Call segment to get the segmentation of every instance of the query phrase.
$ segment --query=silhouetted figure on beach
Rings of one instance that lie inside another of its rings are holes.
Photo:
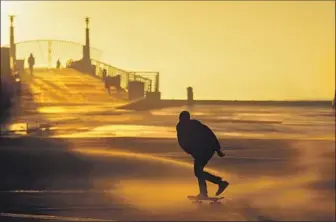
[[[107,70],[105,69],[103,69],[102,76],[103,76],[103,80],[105,85],[106,90],[107,90],[109,95],[111,95],[110,88],[109,79],[107,75]]]
[[[59,59],[58,59],[56,64],[56,68],[59,69],[60,69],[61,64]]]
[[[223,181],[220,177],[213,175],[203,170],[207,163],[211,159],[215,152],[222,158],[225,154],[221,152],[219,143],[214,133],[208,127],[197,120],[190,119],[190,113],[187,111],[182,111],[179,116],[179,122],[176,127],[178,140],[179,144],[184,151],[189,154],[194,158],[194,171],[196,178],[197,176],[200,191],[199,198],[207,198],[207,188],[206,181],[209,181],[213,183],[218,185],[218,190],[215,195],[219,195],[225,190],[229,183],[227,181]]]
[[[32,53],[31,53],[28,59],[29,68],[31,76],[32,74],[33,76],[33,68],[35,64],[35,58],[34,58]]]
[[[118,93],[123,91],[122,90],[122,89],[120,85],[121,77],[121,75],[118,75],[114,76],[114,84]]]

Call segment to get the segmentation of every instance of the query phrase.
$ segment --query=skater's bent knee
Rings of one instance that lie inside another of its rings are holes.
[[[194,173],[196,177],[202,177],[204,173],[202,170],[200,170],[196,169],[195,171],[194,169]]]

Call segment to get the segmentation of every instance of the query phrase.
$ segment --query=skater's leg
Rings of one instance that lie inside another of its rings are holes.
[[[206,178],[204,179],[215,184],[219,184],[221,182],[222,178],[214,175],[205,171],[203,171],[203,175],[205,175],[202,177]]]
[[[204,174],[203,169],[205,165],[204,161],[198,160],[200,159],[195,159],[194,162],[194,171],[196,178],[197,176],[199,186],[200,194],[200,195],[207,196],[207,188],[206,181],[204,177]]]
[[[216,195],[220,195],[227,187],[230,184],[226,181],[223,181],[221,177],[217,176],[205,171],[203,171],[203,178],[207,181],[211,182],[218,185],[218,191],[217,189]],[[204,165],[203,170],[208,161],[213,157],[214,153],[215,152],[208,152],[210,153],[205,153],[204,158]]]
[[[214,183],[214,184],[218,184],[221,180],[221,178],[210,173],[203,170],[203,174],[204,179],[207,181]],[[203,156],[204,160],[204,165],[203,169],[204,169],[205,166],[210,160],[213,156],[214,155],[214,151],[210,150],[212,149],[207,149]]]

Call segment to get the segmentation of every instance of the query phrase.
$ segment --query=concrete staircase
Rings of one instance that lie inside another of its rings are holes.
[[[104,86],[104,83],[99,79],[87,74],[84,74],[72,69],[53,69],[49,70],[36,70],[32,77],[27,73],[23,80],[23,84],[27,84],[29,89],[30,93],[34,95],[34,101],[37,103],[60,103],[65,104],[69,103],[73,104],[90,103],[107,103],[120,102],[126,99],[126,93],[117,93],[115,89],[111,88],[112,95],[108,94]]]

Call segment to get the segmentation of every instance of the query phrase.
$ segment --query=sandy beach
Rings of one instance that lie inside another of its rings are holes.
[[[170,108],[162,110],[138,112],[122,111],[95,114],[88,112],[79,115],[74,108],[72,113],[64,112],[60,117],[59,112],[66,107],[46,113],[40,112],[38,117],[46,120],[52,126],[48,132],[17,138],[1,138],[0,169],[2,179],[0,184],[1,216],[4,220],[34,221],[47,220],[51,218],[62,221],[137,220],[181,220],[274,221],[295,220],[328,221],[335,220],[335,163],[334,114],[331,108],[302,107],[211,107],[203,106],[191,109],[193,116],[210,126],[218,136],[226,157],[214,157],[208,165],[207,169],[218,174],[231,184],[223,194],[225,198],[222,205],[214,206],[204,203],[200,205],[191,203],[185,196],[198,193],[197,181],[193,173],[192,159],[179,148],[176,138],[175,126],[177,113],[187,107]],[[217,187],[209,183],[209,194],[213,195]]]

